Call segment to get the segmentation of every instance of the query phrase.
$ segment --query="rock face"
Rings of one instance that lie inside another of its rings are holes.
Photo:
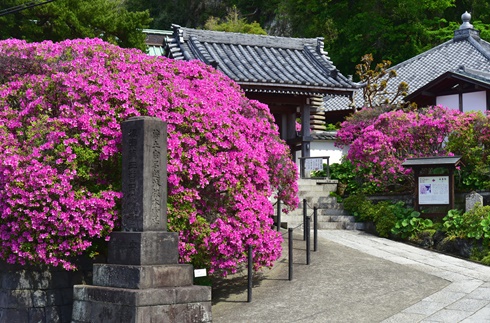
[[[211,322],[211,287],[193,286],[193,265],[178,264],[178,233],[166,231],[166,200],[167,196],[166,181],[166,126],[159,118],[143,117],[131,118],[122,124],[123,138],[123,172],[122,231],[112,233],[109,245],[108,264],[93,264],[93,285],[74,285],[74,296],[72,322]]]

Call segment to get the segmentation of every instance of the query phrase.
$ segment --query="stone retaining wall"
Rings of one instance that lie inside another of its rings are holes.
[[[32,266],[10,265],[0,260],[0,322],[18,323],[59,322],[71,322],[73,299],[73,285],[78,284],[91,284],[93,261],[89,259],[81,259],[76,262],[79,269],[75,271],[66,271],[61,268],[54,268],[46,266]],[[97,262],[102,261],[98,258]]]

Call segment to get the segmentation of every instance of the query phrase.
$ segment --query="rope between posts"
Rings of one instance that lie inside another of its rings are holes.
[[[306,202],[306,206],[307,205],[309,209],[313,209],[314,207],[313,205],[313,207],[308,204],[308,202]]]
[[[304,223],[302,223],[297,226],[293,228],[293,230],[302,226],[304,226]]]
[[[300,224],[297,226],[291,229],[294,230],[304,225],[302,222],[301,224]],[[288,232],[284,232],[286,233],[282,233],[281,235],[284,236],[288,234]]]

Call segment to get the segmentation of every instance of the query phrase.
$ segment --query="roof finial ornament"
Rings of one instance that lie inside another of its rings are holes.
[[[466,11],[464,12],[466,13],[462,14],[461,18],[463,22],[459,29],[473,29],[473,25],[471,24],[470,23],[471,18],[471,14]]]

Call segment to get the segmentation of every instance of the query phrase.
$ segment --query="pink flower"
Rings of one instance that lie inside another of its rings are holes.
[[[148,56],[136,50],[121,49],[97,39],[69,40],[58,43],[31,43],[10,39],[0,42],[0,53],[10,64],[5,83],[0,86],[0,215],[1,257],[12,263],[44,263],[74,269],[69,258],[84,252],[98,238],[106,239],[119,224],[120,180],[121,122],[132,116],[147,115],[161,118],[168,123],[168,228],[180,232],[179,250],[182,261],[208,267],[211,272],[222,273],[233,272],[245,261],[244,250],[249,243],[257,250],[254,254],[255,268],[270,266],[280,255],[282,237],[272,230],[272,206],[268,199],[273,193],[282,199],[286,210],[297,207],[297,172],[286,145],[279,137],[277,128],[267,106],[247,99],[235,83],[216,70],[197,62],[183,62]]]

